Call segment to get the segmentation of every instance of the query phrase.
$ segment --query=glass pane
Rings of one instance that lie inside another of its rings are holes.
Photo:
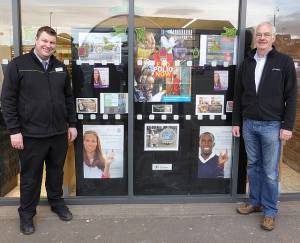
[[[238,1],[227,1],[226,5],[221,7],[218,1],[177,1],[169,2],[136,0],[135,5],[135,85],[134,89],[135,109],[135,145],[134,152],[135,184],[135,193],[144,195],[148,194],[190,194],[213,193],[229,193],[230,189],[231,167],[231,112],[229,107],[232,103],[233,85],[235,74],[236,40],[236,33],[238,14]],[[209,148],[204,147],[204,140],[210,140]]]
[[[77,126],[78,136],[75,144],[69,147],[64,169],[64,196],[99,195],[127,195],[127,111],[127,68],[127,29],[128,1],[120,0],[101,1],[91,0],[86,1],[80,0],[72,1],[72,5],[67,1],[42,1],[31,0],[22,2],[22,43],[23,53],[28,53],[34,48],[36,31],[40,26],[48,25],[55,29],[58,35],[57,39],[55,56],[67,66],[70,75],[75,96],[78,120]],[[93,157],[87,156],[88,142],[84,142],[85,137],[92,136],[85,133],[93,131],[93,136],[98,138],[97,150],[92,151]],[[42,196],[47,196],[43,182],[42,191]],[[103,113],[107,113],[107,119],[103,119]]]
[[[5,127],[2,115],[1,108],[1,103],[0,106],[0,197],[5,196],[10,196],[14,197],[16,195],[11,191],[17,186],[18,180],[19,166],[17,153],[11,147],[9,135]],[[1,11],[0,20],[0,97],[3,81],[4,73],[10,60],[14,57],[13,48],[12,18],[11,1],[7,0],[0,1],[0,13]]]
[[[3,76],[5,69],[8,63],[13,57],[13,43],[12,22],[12,16],[11,1],[7,0],[4,0],[0,2],[0,9],[1,13],[0,20],[0,91],[2,87],[3,77]]]
[[[273,23],[276,28],[276,40],[274,45],[279,51],[287,54],[293,58],[296,69],[298,81],[298,93],[300,88],[300,27],[298,23],[299,22],[300,2],[290,0],[284,1],[266,1],[264,2],[256,0],[252,1],[248,1],[247,20],[247,28],[249,29],[249,33],[253,33],[256,25],[262,22],[267,21]],[[296,121],[293,136],[293,138],[284,145],[280,167],[280,176],[281,192],[291,193],[292,192],[300,192],[300,170],[299,161],[300,157],[299,148],[300,135],[299,131],[300,127],[300,96],[298,95]],[[248,39],[249,47],[255,47],[253,43],[250,46],[251,40],[251,34],[249,34]]]

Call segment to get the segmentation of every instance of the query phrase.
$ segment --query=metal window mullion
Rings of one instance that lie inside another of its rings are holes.
[[[239,5],[238,26],[238,38],[237,59],[237,70],[244,58],[245,44],[245,36],[246,22],[247,0],[239,0]],[[239,157],[240,139],[234,137],[233,141],[233,145],[232,152],[233,150],[232,163],[232,176],[231,193],[232,197],[237,198],[237,193],[238,173]],[[236,69],[235,80],[236,83],[238,80],[238,73]]]
[[[13,35],[13,41],[14,53],[14,57],[21,55],[22,51],[21,50],[22,44],[22,40],[21,21],[21,4],[20,0],[12,0],[12,17]]]
[[[133,149],[134,141],[133,137],[134,135],[134,100],[133,96],[134,78],[134,0],[128,0],[129,9],[128,18],[128,196],[133,198],[134,194],[134,177],[133,179],[134,173],[134,163],[133,159],[134,147]]]

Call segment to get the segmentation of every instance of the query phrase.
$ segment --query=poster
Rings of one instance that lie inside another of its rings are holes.
[[[231,178],[232,150],[232,126],[201,126],[199,133],[199,144],[198,159],[197,174],[198,178]]]
[[[100,93],[100,113],[103,114],[123,114],[128,113],[128,94],[126,93]]]
[[[121,63],[121,36],[110,33],[94,33],[78,32],[78,45],[79,43],[78,52],[79,60],[88,62],[90,61],[110,63]]]
[[[233,112],[233,101],[227,101],[226,106],[226,112],[231,113],[229,112]]]
[[[192,60],[193,34],[192,30],[172,29],[163,29],[159,32],[152,30],[140,30],[137,36],[136,67],[135,65],[135,88],[134,93],[136,102],[191,102],[191,74]]]
[[[198,115],[222,115],[224,110],[224,96],[222,95],[196,95],[195,114]]]
[[[236,38],[219,35],[201,35],[200,38],[200,57],[199,64],[200,66],[209,65],[222,65],[226,66],[225,63],[228,65],[235,65],[236,63],[236,50],[237,40]]]
[[[83,170],[84,178],[102,179],[115,178],[123,178],[124,156],[124,125],[83,125]]]
[[[136,83],[134,93],[135,97],[135,101],[140,102],[191,102],[191,67],[173,67],[173,64],[166,61],[164,62],[159,62],[159,61],[152,64],[146,63],[143,67],[142,65],[141,75]]]
[[[214,77],[213,81],[214,87],[214,91],[223,91],[228,89],[228,71],[226,70],[215,70],[214,73]]]
[[[95,67],[93,71],[93,74],[94,88],[108,88],[109,86],[109,68],[107,67],[103,67],[97,68]]]
[[[152,113],[163,114],[172,114],[173,105],[172,107],[172,105],[164,104],[155,104],[153,105],[152,106]]]
[[[79,113],[97,113],[98,111],[98,99],[96,98],[76,98],[76,112]]]
[[[154,124],[153,123],[149,124],[145,123],[144,136],[144,150],[147,151],[178,151],[179,135],[179,124],[164,123]]]

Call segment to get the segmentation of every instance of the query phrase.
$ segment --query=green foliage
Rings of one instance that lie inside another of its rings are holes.
[[[223,28],[225,32],[221,33],[222,36],[230,37],[232,38],[236,37],[236,33],[237,31],[234,27],[232,28],[223,27]]]
[[[145,41],[145,27],[141,28],[136,28],[135,31],[136,35],[136,39],[138,43],[144,43]]]

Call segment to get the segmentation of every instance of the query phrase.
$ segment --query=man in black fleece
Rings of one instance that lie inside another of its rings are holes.
[[[46,187],[48,200],[52,211],[56,213],[60,219],[67,221],[72,219],[72,215],[65,203],[62,197],[63,169],[68,145],[68,141],[73,142],[77,135],[76,124],[76,116],[72,92],[69,77],[65,66],[53,56],[55,50],[57,34],[51,27],[46,26],[39,28],[36,35],[35,46],[30,53],[17,57],[9,64],[5,73],[1,99],[3,115],[7,128],[11,134],[10,137],[12,146],[18,150],[21,164],[20,183],[20,206],[18,210],[20,217],[20,229],[23,234],[32,234],[35,230],[33,220],[40,197],[41,184],[43,171],[43,164],[46,163]]]
[[[277,214],[278,186],[279,163],[281,150],[281,141],[286,141],[291,138],[295,119],[297,94],[297,82],[295,69],[293,60],[288,56],[277,51],[273,45],[275,38],[275,29],[271,23],[266,22],[258,25],[255,34],[255,41],[256,47],[244,61],[240,66],[238,78],[235,87],[233,117],[233,127],[232,132],[234,137],[240,137],[240,125],[243,124],[242,134],[244,139],[248,162],[247,170],[249,185],[249,202],[237,208],[238,213],[243,214],[249,214],[255,212],[263,212],[264,217],[260,227],[266,230],[272,230],[275,226],[275,218]]]

